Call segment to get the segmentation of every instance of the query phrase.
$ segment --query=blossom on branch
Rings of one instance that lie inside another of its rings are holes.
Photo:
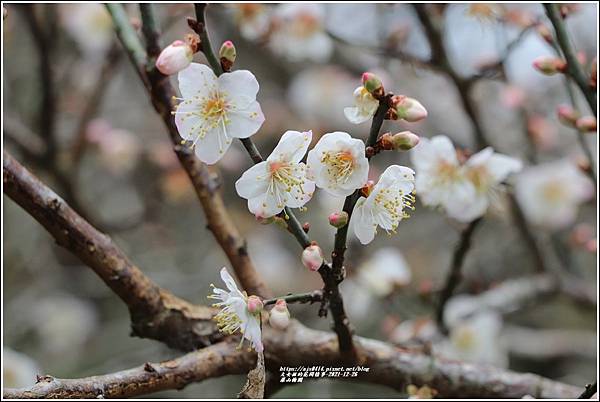
[[[352,138],[348,133],[338,131],[325,134],[308,154],[307,161],[309,179],[316,181],[316,186],[323,189],[332,195],[340,197],[348,196],[367,182],[369,167],[368,161],[365,155],[365,146],[362,140]]]
[[[178,74],[179,88],[183,99],[175,111],[175,123],[182,138],[191,141],[197,157],[204,163],[213,164],[220,160],[231,144],[233,138],[247,138],[256,133],[264,121],[264,116],[256,97],[259,89],[259,85],[254,75],[246,70],[240,70],[229,73],[225,73],[218,77],[214,73],[207,65],[193,63]]]
[[[220,270],[220,275],[228,290],[228,291],[213,286],[213,294],[207,297],[211,299],[221,300],[212,306],[222,308],[214,318],[220,331],[230,335],[240,330],[243,335],[240,345],[242,344],[244,339],[249,340],[253,348],[258,352],[262,352],[264,350],[261,337],[261,325],[260,316],[262,309],[262,301],[256,296],[248,296],[239,290],[234,280],[225,267]]]
[[[483,215],[500,188],[500,184],[511,174],[521,169],[521,162],[516,159],[496,153],[491,148],[487,148],[474,155],[462,165],[458,159],[455,148],[447,136],[437,136],[430,139],[422,138],[419,145],[412,150],[411,158],[417,172],[416,185],[416,191],[422,201],[425,205],[442,208],[450,217],[462,222],[469,222]]]
[[[573,164],[567,160],[542,164],[528,169],[516,177],[515,186],[515,195],[528,220],[535,225],[552,230],[565,228],[576,220],[578,206],[592,197],[594,193],[594,187],[590,180]]]
[[[192,63],[194,51],[190,45],[185,42],[180,40],[176,40],[162,50],[157,59],[155,64],[157,69],[162,73],[166,75],[172,75],[188,67]]]
[[[361,197],[358,201],[351,217],[350,223],[356,236],[362,244],[369,244],[374,238],[378,225],[388,232],[394,232],[401,220],[408,217],[405,207],[412,209],[415,200],[413,194],[415,177],[413,170],[404,166],[392,165],[387,168],[381,176],[378,183],[374,187],[365,189],[366,197]]]
[[[367,89],[363,86],[358,86],[353,93],[355,105],[356,106],[344,108],[344,115],[352,124],[359,124],[369,120],[373,117],[378,107],[379,103]]]
[[[312,138],[312,132],[287,131],[281,138],[277,146],[266,160],[255,165],[248,169],[235,184],[238,195],[248,200],[248,209],[258,218],[267,218],[278,214],[286,207],[297,208],[301,207],[311,199],[315,188],[315,183],[307,178],[307,167],[301,161],[306,153]]]

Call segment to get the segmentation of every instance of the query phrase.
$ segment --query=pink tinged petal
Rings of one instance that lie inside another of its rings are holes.
[[[199,137],[192,140],[195,142],[194,149],[196,156],[203,162],[210,165],[214,164],[222,158],[230,146],[232,141],[231,137],[228,136],[222,122],[218,126],[210,129],[203,137]]]
[[[218,88],[217,77],[209,67],[203,64],[196,63],[192,63],[186,68],[178,73],[178,80],[180,93],[184,99],[189,99],[195,96],[205,96]]]
[[[218,78],[218,82],[220,90],[227,95],[229,99],[235,101],[238,96],[245,96],[255,101],[259,88],[259,84],[255,76],[249,70],[238,70],[230,73],[224,73]]]
[[[289,130],[284,133],[279,142],[271,154],[267,159],[269,161],[285,161],[291,163],[299,163],[306,153],[312,139],[312,131],[302,132]]]
[[[268,163],[265,161],[257,164],[246,170],[240,178],[236,181],[235,186],[237,192],[240,197],[247,199],[254,198],[267,192],[270,180],[270,173],[268,170]]]
[[[227,112],[226,119],[226,127],[230,136],[234,138],[248,138],[257,132],[265,121],[264,115],[258,102],[253,101],[242,109],[235,108]]]
[[[276,215],[282,211],[284,207],[277,199],[276,195],[270,191],[248,200],[248,207],[250,212],[254,214],[258,218],[266,218],[271,217]]]
[[[363,200],[359,200],[359,204],[357,204],[351,217],[350,224],[356,236],[363,245],[369,244],[374,239],[376,231],[375,223],[372,219],[371,215],[371,211],[367,210],[367,206]]]

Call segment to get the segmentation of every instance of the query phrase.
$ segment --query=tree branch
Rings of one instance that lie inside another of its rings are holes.
[[[573,398],[581,394],[581,388],[546,379],[536,375],[512,372],[488,366],[469,364],[394,347],[379,341],[356,337],[356,346],[364,360],[360,363],[369,369],[368,373],[361,372],[355,380],[387,386],[403,392],[410,383],[418,386],[427,385],[437,390],[440,397],[481,398],[518,398],[529,395],[539,398]],[[4,398],[95,397],[119,397],[138,396],[166,389],[180,389],[190,383],[224,375],[244,373],[254,367],[256,356],[255,352],[235,349],[235,343],[223,342],[163,363],[147,363],[136,368],[106,375],[73,380],[62,380],[43,376],[39,383],[30,388],[4,390]],[[264,332],[266,366],[276,369],[280,366],[342,365],[335,336],[330,333],[310,329],[293,320],[285,332],[277,331],[267,327]]]
[[[129,21],[123,8],[120,4],[106,4],[112,16],[120,40],[149,92],[150,99],[156,111],[161,117],[166,127],[178,159],[191,181],[197,196],[202,206],[208,227],[227,256],[243,288],[250,294],[254,294],[264,297],[269,297],[270,293],[257,272],[247,252],[246,242],[240,235],[227,210],[213,178],[207,166],[199,161],[189,149],[180,145],[180,138],[172,114],[172,102],[175,92],[169,81],[169,77],[163,75],[155,69],[148,72],[146,68],[147,61],[146,52]],[[146,38],[148,48],[154,48],[158,45],[152,42],[159,38],[154,34]],[[153,29],[144,32],[156,31],[158,28],[153,20]],[[142,15],[148,16],[149,12]]]
[[[3,174],[4,192],[33,217],[52,235],[58,244],[70,251],[93,270],[128,306],[131,317],[132,332],[136,336],[158,340],[172,347],[186,351],[205,346],[219,337],[211,320],[212,310],[207,307],[194,306],[162,289],[140,271],[108,236],[98,231],[79,215],[55,193],[15,160],[10,154],[4,151],[3,156]]]
[[[444,334],[448,332],[443,319],[445,305],[462,279],[462,268],[466,255],[470,249],[472,237],[476,228],[483,218],[479,218],[468,224],[468,226],[462,231],[459,242],[454,251],[450,268],[444,287],[441,292],[436,311],[436,320],[439,328]]]
[[[589,87],[588,80],[579,62],[575,51],[571,43],[567,33],[566,28],[556,4],[544,3],[547,15],[553,25],[558,43],[565,57],[567,64],[567,70],[569,75],[579,87],[586,99],[593,114],[597,117],[597,110],[596,91]]]

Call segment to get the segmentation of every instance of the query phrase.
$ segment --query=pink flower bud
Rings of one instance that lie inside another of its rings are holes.
[[[391,140],[392,146],[394,150],[399,150],[406,151],[411,149],[415,147],[419,143],[420,139],[417,135],[409,131],[402,131],[404,132],[397,133],[391,136]]]
[[[189,66],[193,58],[193,49],[187,44],[180,40],[176,40],[170,45],[163,49],[156,61],[156,68],[162,73],[166,75],[171,75],[175,74]]]
[[[537,70],[543,74],[548,75],[552,75],[560,72],[564,72],[566,68],[566,62],[558,58],[546,56],[542,56],[537,58],[533,62],[533,67]]]
[[[576,126],[580,131],[585,132],[595,132],[597,129],[597,121],[595,117],[593,116],[583,116],[585,117],[580,117],[576,122]]]
[[[568,105],[560,105],[557,109],[557,115],[561,123],[567,126],[572,127],[576,127],[576,121],[580,116],[579,112],[572,107]]]
[[[422,104],[415,99],[407,97],[401,95],[397,95],[392,97],[391,101],[393,110],[392,117],[393,120],[399,119],[404,120],[408,122],[416,122],[421,120],[427,117],[427,111]]]
[[[340,228],[344,226],[348,223],[349,216],[347,212],[343,211],[339,211],[341,212],[335,212],[330,214],[329,217],[329,224],[334,227],[336,228]]]
[[[264,306],[262,300],[257,296],[252,295],[248,297],[247,302],[247,308],[250,313],[254,315],[258,314],[262,311]]]
[[[225,71],[230,71],[236,59],[237,54],[236,49],[232,41],[228,40],[223,43],[219,51],[220,62],[222,66]]]
[[[536,26],[536,30],[539,35],[549,44],[553,45],[554,39],[552,33],[548,27],[547,25],[540,23]]]
[[[290,322],[290,314],[285,300],[279,298],[270,313],[269,320],[269,324],[276,329],[283,330],[287,328]]]
[[[374,74],[369,72],[365,72],[362,76],[362,83],[364,88],[375,97],[382,96],[384,95],[384,90],[383,85],[381,79]]]
[[[324,261],[323,253],[320,247],[316,244],[312,244],[304,249],[302,253],[302,257],[301,257],[303,265],[313,272],[318,270],[322,265]]]

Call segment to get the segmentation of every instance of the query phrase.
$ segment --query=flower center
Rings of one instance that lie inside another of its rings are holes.
[[[560,183],[556,182],[549,182],[544,185],[542,192],[545,199],[551,202],[558,202],[563,199],[565,194],[563,188]]]
[[[407,218],[410,216],[405,210],[405,208],[414,210],[415,198],[413,194],[406,194],[401,190],[390,188],[384,188],[375,195],[375,204],[392,226],[391,232],[395,232],[396,229],[400,220]]]
[[[453,340],[457,348],[461,350],[469,350],[474,346],[475,342],[475,335],[471,328],[465,327],[458,327],[455,334],[453,337]]]
[[[299,13],[294,20],[291,26],[291,30],[294,36],[305,38],[309,37],[319,30],[320,26],[319,21],[314,15],[307,13]]]
[[[478,166],[473,168],[472,168],[467,171],[467,176],[470,181],[474,185],[478,192],[486,192],[489,187],[490,187],[491,183],[491,177],[489,174],[487,169],[483,166]]]
[[[437,165],[437,176],[440,183],[446,183],[451,182],[457,179],[459,175],[459,170],[457,166],[444,160],[440,160]]]
[[[232,306],[225,306],[219,313],[215,315],[213,319],[216,323],[219,330],[224,333],[230,335],[236,332],[240,328],[242,321],[231,307]],[[212,306],[218,307],[222,306],[222,303],[217,303]]]
[[[222,98],[218,92],[214,92],[201,106],[201,114],[204,119],[209,120],[215,119],[219,119],[225,115],[227,110],[227,105],[226,101]]]
[[[326,169],[329,176],[337,183],[345,183],[348,181],[354,170],[354,156],[348,151],[330,151],[323,153],[321,160],[327,167]]]
[[[304,187],[305,182],[302,176],[295,172],[295,167],[286,162],[280,161],[269,162],[269,171],[271,175],[271,181],[267,191],[277,196],[277,205],[282,208],[286,204],[288,200],[286,196],[280,193],[280,189],[287,193],[291,193],[296,186],[300,194],[304,194]]]

